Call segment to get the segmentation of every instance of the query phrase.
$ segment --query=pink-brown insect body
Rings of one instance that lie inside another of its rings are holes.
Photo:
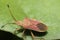
[[[39,22],[39,21],[32,19],[26,18],[22,21],[15,20],[17,19],[14,17],[9,7],[9,5],[6,6],[9,8],[9,10],[11,15],[13,19],[14,19],[16,24],[23,27],[24,29],[35,30],[33,31],[43,32],[47,31],[47,26],[44,24]]]
[[[43,32],[47,31],[47,26],[42,23],[39,22],[39,21],[31,19],[26,18],[21,22],[22,21],[17,21],[16,24],[22,26],[23,26],[24,29],[35,30],[33,31]]]

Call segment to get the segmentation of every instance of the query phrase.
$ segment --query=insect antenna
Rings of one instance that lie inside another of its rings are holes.
[[[9,10],[10,14],[15,21],[17,21],[15,17],[14,17],[12,13],[9,5],[7,3],[7,6]]]
[[[15,17],[14,17],[12,13],[9,5],[7,4],[8,9],[10,13],[10,14],[15,21],[17,21]],[[13,23],[7,23],[1,27],[2,29],[5,25],[10,24],[15,24]]]

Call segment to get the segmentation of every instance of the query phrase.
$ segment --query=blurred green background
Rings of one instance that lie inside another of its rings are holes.
[[[48,34],[44,36],[43,37],[43,38],[48,39],[59,39],[60,37],[60,0],[0,0],[0,29],[3,30],[8,31],[12,33],[13,33],[16,28],[21,28],[19,26],[10,24],[11,25],[6,25],[5,27],[1,29],[1,26],[9,22],[13,22],[14,21],[10,14],[8,13],[10,13],[7,7],[7,4],[11,5],[10,6],[10,8],[14,16],[17,20],[22,20],[27,16],[30,18],[34,18],[40,21],[41,21],[48,26],[48,31],[47,29],[48,33]],[[31,36],[27,36],[27,39],[28,40],[28,39],[31,40]],[[20,34],[22,33],[16,35],[20,37],[22,35]]]

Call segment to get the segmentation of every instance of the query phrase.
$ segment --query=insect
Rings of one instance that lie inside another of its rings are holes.
[[[16,19],[13,15],[10,9],[10,6],[8,4],[7,6],[9,10],[11,15],[15,22],[12,24],[15,24],[23,27],[24,31],[23,32],[24,35],[25,29],[36,31],[39,32],[43,32],[47,31],[47,26],[44,24],[40,22],[35,19],[30,19],[26,17],[26,19],[25,17],[23,21],[16,20]],[[34,38],[35,37],[33,33],[31,31],[32,38]],[[9,23],[6,24],[1,27],[3,27],[8,24],[11,24]],[[18,28],[17,30],[19,30]]]

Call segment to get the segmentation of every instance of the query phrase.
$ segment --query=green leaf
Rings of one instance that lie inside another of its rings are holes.
[[[10,14],[8,13],[10,13],[7,7],[7,4],[11,5],[10,6],[10,8],[14,16],[17,20],[22,20],[27,16],[29,18],[33,18],[38,20],[41,21],[48,26],[48,28],[47,33],[48,31],[47,35],[43,36],[43,38],[48,39],[59,39],[60,37],[60,0],[0,0],[0,29],[3,30],[8,31],[12,33],[13,33],[16,28],[21,28],[19,26],[11,24],[6,25],[4,28],[1,28],[1,26],[9,22],[13,22],[14,21]],[[27,36],[27,40],[31,40],[31,36]],[[20,37],[22,35],[20,34],[22,33],[16,35]]]

